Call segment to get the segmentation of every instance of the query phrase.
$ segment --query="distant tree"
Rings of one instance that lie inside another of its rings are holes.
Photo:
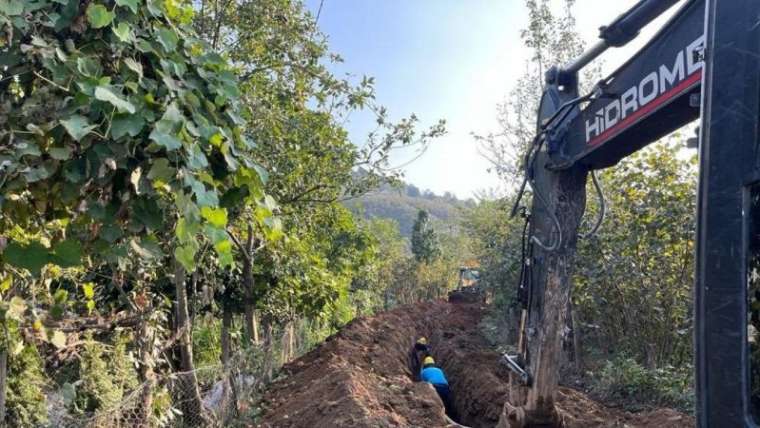
[[[408,184],[406,188],[406,192],[407,196],[415,198],[420,197],[421,193],[419,189],[415,186],[411,184]]]
[[[428,212],[424,210],[420,210],[413,228],[412,235],[412,252],[417,262],[422,262],[429,263],[437,258],[440,254],[440,250],[435,232],[431,225]]]

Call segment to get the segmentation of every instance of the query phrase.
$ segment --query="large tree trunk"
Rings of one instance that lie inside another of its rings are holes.
[[[181,390],[179,394],[181,398],[181,407],[185,424],[189,426],[208,426],[210,422],[205,413],[193,361],[192,336],[192,327],[189,316],[186,286],[186,275],[183,267],[177,264],[175,268],[175,290],[176,296],[175,333],[179,335],[178,346],[180,357],[180,373],[178,377]]]
[[[545,170],[546,158],[542,152],[537,161],[536,189],[548,203],[548,207],[542,205],[540,198],[534,195],[533,210],[531,220],[531,236],[536,236],[546,245],[558,238],[551,216],[552,211],[559,221],[562,239],[556,250],[548,251],[534,244],[534,259],[531,265],[533,281],[525,331],[526,352],[523,357],[532,381],[529,388],[512,387],[520,390],[510,394],[510,403],[503,416],[508,418],[508,426],[558,426],[559,418],[554,405],[562,351],[562,334],[566,324],[567,310],[571,287],[571,274],[577,239],[577,232],[585,206],[585,189],[587,169],[579,167],[557,172]]]

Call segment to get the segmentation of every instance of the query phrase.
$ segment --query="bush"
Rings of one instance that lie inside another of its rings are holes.
[[[598,373],[590,373],[592,380],[592,391],[603,399],[615,402],[629,410],[635,411],[651,406],[670,406],[689,413],[693,410],[694,402],[692,370],[691,364],[680,367],[667,366],[655,369],[648,369],[632,358],[618,357],[606,363]]]
[[[8,356],[8,365],[7,408],[6,420],[11,421],[18,426],[37,426],[44,425],[47,420],[46,398],[43,392],[46,383],[43,368],[43,361],[34,345],[25,345],[19,354]]]

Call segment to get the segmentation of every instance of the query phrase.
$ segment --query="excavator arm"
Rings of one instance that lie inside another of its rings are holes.
[[[533,194],[529,209],[522,210],[528,222],[519,295],[524,305],[518,355],[510,360],[525,373],[517,373],[502,418],[506,426],[551,426],[560,423],[554,405],[562,341],[570,295],[573,260],[586,200],[586,184],[589,173],[600,191],[592,171],[613,166],[623,158],[696,119],[700,119],[700,176],[698,210],[695,299],[695,376],[699,426],[756,426],[751,410],[748,346],[748,260],[760,258],[752,249],[752,225],[760,215],[760,185],[760,151],[757,138],[760,116],[760,2],[753,0],[642,0],[612,23],[600,29],[600,41],[572,63],[548,70],[538,115],[536,137],[525,159],[525,179],[519,197],[529,183]],[[627,62],[585,94],[579,94],[578,72],[607,49],[624,45],[637,36],[641,28],[677,3],[680,8],[655,36]]]

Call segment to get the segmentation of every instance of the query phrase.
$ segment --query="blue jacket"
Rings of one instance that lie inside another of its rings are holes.
[[[443,372],[440,368],[430,365],[421,370],[421,380],[430,383],[434,385],[448,385],[447,380]]]

